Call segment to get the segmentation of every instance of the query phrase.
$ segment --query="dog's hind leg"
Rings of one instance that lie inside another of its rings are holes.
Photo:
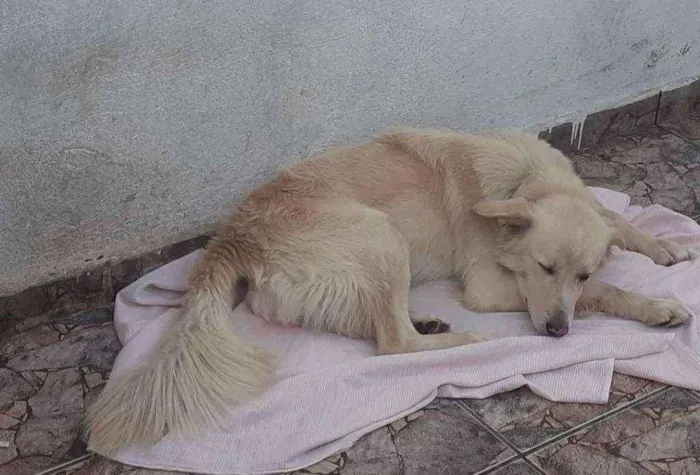
[[[418,312],[409,311],[409,315],[411,322],[416,330],[421,334],[425,335],[428,334],[437,334],[447,332],[450,328],[450,324],[434,316],[417,313]]]
[[[427,334],[421,334],[426,317],[411,314],[408,309],[408,295],[410,287],[410,275],[408,247],[402,239],[401,246],[394,246],[389,252],[393,253],[394,268],[383,268],[384,275],[376,277],[388,284],[388,288],[384,289],[375,299],[377,307],[373,310],[375,335],[379,354],[405,353],[441,349],[486,341],[486,337],[470,332],[450,332]],[[427,325],[432,327],[432,322]]]
[[[380,354],[390,354],[414,352],[441,349],[487,341],[487,337],[471,332],[448,332],[450,325],[432,317],[428,319],[414,322],[410,320],[408,313],[399,311],[391,313],[376,330],[377,349]],[[399,295],[394,295],[393,298],[400,299]]]
[[[622,216],[610,210],[602,209],[601,214],[611,222],[616,231],[620,247],[635,252],[642,254],[652,259],[656,264],[668,266],[684,261],[691,260],[694,256],[694,252],[689,248],[669,240],[651,236],[625,220]]]
[[[447,325],[433,317],[410,314],[408,307],[408,297],[410,286],[409,244],[388,215],[363,206],[343,203],[342,206],[328,207],[332,211],[294,235],[288,242],[293,244],[268,265],[269,278],[255,283],[248,299],[254,312],[269,320],[284,324],[314,328],[356,338],[375,340],[380,354],[403,353],[444,348],[484,341],[483,337],[469,332],[443,333]]]

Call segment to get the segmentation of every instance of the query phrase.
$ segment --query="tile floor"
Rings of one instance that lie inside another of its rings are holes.
[[[552,403],[522,389],[483,400],[438,400],[424,410],[363,437],[353,448],[297,473],[357,475],[490,473],[496,475],[547,474],[656,474],[683,475],[700,474],[700,394],[647,381],[615,375],[608,405],[597,405]],[[73,313],[59,309],[40,317],[21,319],[0,316],[0,475],[44,474],[148,474],[167,473],[127,467],[87,453],[80,423],[86,407],[100,391],[120,346],[114,334],[109,307]],[[658,203],[696,218],[700,215],[700,116],[692,116],[672,123],[651,127],[642,133],[612,139],[571,156],[576,168],[589,184],[625,191],[639,204]]]

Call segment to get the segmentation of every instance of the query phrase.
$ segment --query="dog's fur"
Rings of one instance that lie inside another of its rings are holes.
[[[689,251],[673,243],[646,235],[611,212],[602,209],[563,155],[538,139],[516,133],[464,135],[449,131],[399,130],[359,146],[335,149],[316,159],[304,161],[251,193],[213,240],[191,276],[181,319],[139,369],[110,383],[89,411],[92,447],[105,455],[131,444],[152,444],[168,432],[187,433],[202,427],[218,425],[228,407],[250,400],[274,382],[274,359],[239,339],[231,328],[231,309],[238,301],[233,290],[243,278],[248,284],[247,301],[255,315],[282,325],[304,326],[376,342],[379,354],[432,350],[485,341],[483,336],[468,332],[446,332],[448,326],[433,317],[409,313],[408,294],[411,283],[456,277],[463,282],[465,307],[478,312],[528,311],[535,328],[542,333],[563,337],[575,316],[591,312],[604,312],[653,325],[678,325],[690,317],[678,302],[645,298],[596,281],[594,274],[614,245],[645,254],[660,264],[669,265],[691,258]]]

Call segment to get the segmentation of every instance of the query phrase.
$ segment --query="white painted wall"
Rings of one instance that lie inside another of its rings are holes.
[[[83,269],[90,257],[123,258],[196,234],[210,227],[244,191],[271,176],[276,166],[339,142],[363,140],[379,130],[395,124],[446,126],[470,130],[507,126],[537,128],[624,103],[655,89],[672,86],[700,73],[700,6],[696,0],[532,0],[527,2],[483,0],[391,0],[165,1],[84,0],[0,1],[0,294],[8,294],[33,284]]]

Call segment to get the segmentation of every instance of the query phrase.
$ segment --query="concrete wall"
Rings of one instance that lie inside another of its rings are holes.
[[[105,260],[130,256],[207,230],[244,191],[271,176],[277,166],[339,142],[363,140],[383,128],[400,123],[474,129],[507,126],[536,128],[623,103],[654,88],[673,85],[700,73],[700,9],[696,0],[580,0],[538,0],[526,2],[482,0],[379,0],[177,1],[0,0],[0,294],[8,294],[38,283],[72,273]]]

